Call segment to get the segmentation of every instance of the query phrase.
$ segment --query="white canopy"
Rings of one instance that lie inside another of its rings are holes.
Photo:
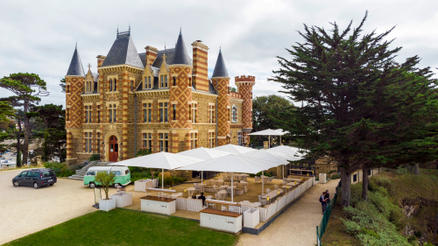
[[[241,156],[243,156],[255,162],[257,162],[262,163],[264,168],[268,169],[279,166],[279,165],[283,165],[288,163],[288,159],[284,156],[280,155],[276,155],[271,153],[264,150],[255,150],[257,151],[253,151],[241,154]]]
[[[225,156],[219,157],[212,159],[200,162],[179,168],[178,170],[210,171],[217,172],[225,172],[246,173],[255,174],[262,171],[267,169],[264,164],[250,159],[246,157],[239,155],[227,155]]]
[[[281,129],[267,129],[263,130],[251,133],[248,135],[255,136],[282,136],[289,133],[288,131],[284,131]]]
[[[241,154],[253,151],[255,151],[255,149],[248,147],[236,145],[230,144],[226,144],[228,145],[224,145],[216,147],[213,149],[217,150],[230,153],[233,154]]]
[[[294,161],[298,160],[303,159],[304,154],[299,152],[303,150],[301,150],[298,148],[289,146],[281,145],[268,149],[265,150],[265,151],[278,156],[283,156],[287,158],[289,160]]]
[[[148,154],[150,155],[141,156],[121,161],[109,164],[110,165],[118,165],[136,167],[165,169],[170,170],[185,166],[202,161],[202,159],[195,158],[193,157],[166,152],[157,152],[159,153]]]
[[[198,148],[189,150],[177,153],[177,155],[182,155],[197,158],[203,160],[207,160],[217,158],[223,156],[230,155],[230,153],[222,151],[216,149],[200,147]]]

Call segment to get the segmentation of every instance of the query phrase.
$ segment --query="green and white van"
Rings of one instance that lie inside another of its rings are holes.
[[[93,166],[95,167],[90,167],[87,171],[83,179],[85,185],[91,188],[93,188],[99,185],[101,185],[100,183],[95,181],[96,174],[100,172],[114,173],[115,175],[114,181],[113,185],[116,187],[120,186],[124,186],[128,185],[131,181],[131,179],[130,181],[131,175],[128,167],[120,166]]]

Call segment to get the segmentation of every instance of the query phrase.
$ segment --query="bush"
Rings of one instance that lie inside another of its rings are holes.
[[[70,176],[74,174],[74,171],[68,167],[65,163],[51,162],[47,162],[43,164],[45,168],[49,168],[52,169],[55,173],[57,177],[66,177]]]
[[[167,172],[165,172],[164,179],[164,185],[167,186],[174,186],[185,182],[187,180],[183,177],[177,176],[172,176]],[[159,186],[161,186],[161,182],[162,178],[161,173],[158,178],[159,180]]]
[[[332,179],[339,179],[340,178],[340,174],[338,173],[334,173],[336,174],[333,174],[329,177]]]
[[[134,167],[129,167],[131,174],[131,181],[134,182],[140,179],[146,179],[153,178],[153,176],[151,171],[152,170],[148,168]]]
[[[100,161],[100,154],[92,154],[89,159],[89,161]]]

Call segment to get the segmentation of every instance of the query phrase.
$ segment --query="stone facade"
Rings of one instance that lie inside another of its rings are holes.
[[[138,53],[133,45],[129,32],[117,33],[117,38],[107,56],[97,56],[97,73],[92,73],[89,65],[87,74],[82,71],[82,65],[76,49],[66,76],[66,102],[67,162],[72,164],[86,160],[93,154],[100,154],[102,161],[116,161],[134,157],[139,149],[149,149],[153,152],[164,151],[177,152],[198,147],[213,147],[229,143],[247,145],[249,144],[248,134],[252,127],[252,88],[256,79],[252,76],[241,76],[234,78],[239,91],[230,93],[230,79],[227,73],[208,79],[208,47],[200,41],[192,42],[193,52],[192,59],[186,57],[181,33],[174,49],[159,50],[151,46],[145,46],[145,53]]]

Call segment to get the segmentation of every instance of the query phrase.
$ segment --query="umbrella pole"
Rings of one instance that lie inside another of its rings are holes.
[[[269,134],[268,139],[268,148],[272,147],[271,146],[271,143],[270,139],[271,141],[271,137]]]
[[[282,175],[284,181],[284,169],[285,165],[282,165]]]
[[[203,185],[202,187],[203,181],[203,171],[201,171],[201,189],[203,192]]]
[[[234,191],[233,180],[233,172],[231,175],[231,202],[234,202],[234,197],[233,199],[234,194],[233,189]]]
[[[162,189],[164,189],[164,169],[162,169]]]
[[[262,179],[262,196],[264,193],[264,171],[262,171],[262,177],[261,175]]]

